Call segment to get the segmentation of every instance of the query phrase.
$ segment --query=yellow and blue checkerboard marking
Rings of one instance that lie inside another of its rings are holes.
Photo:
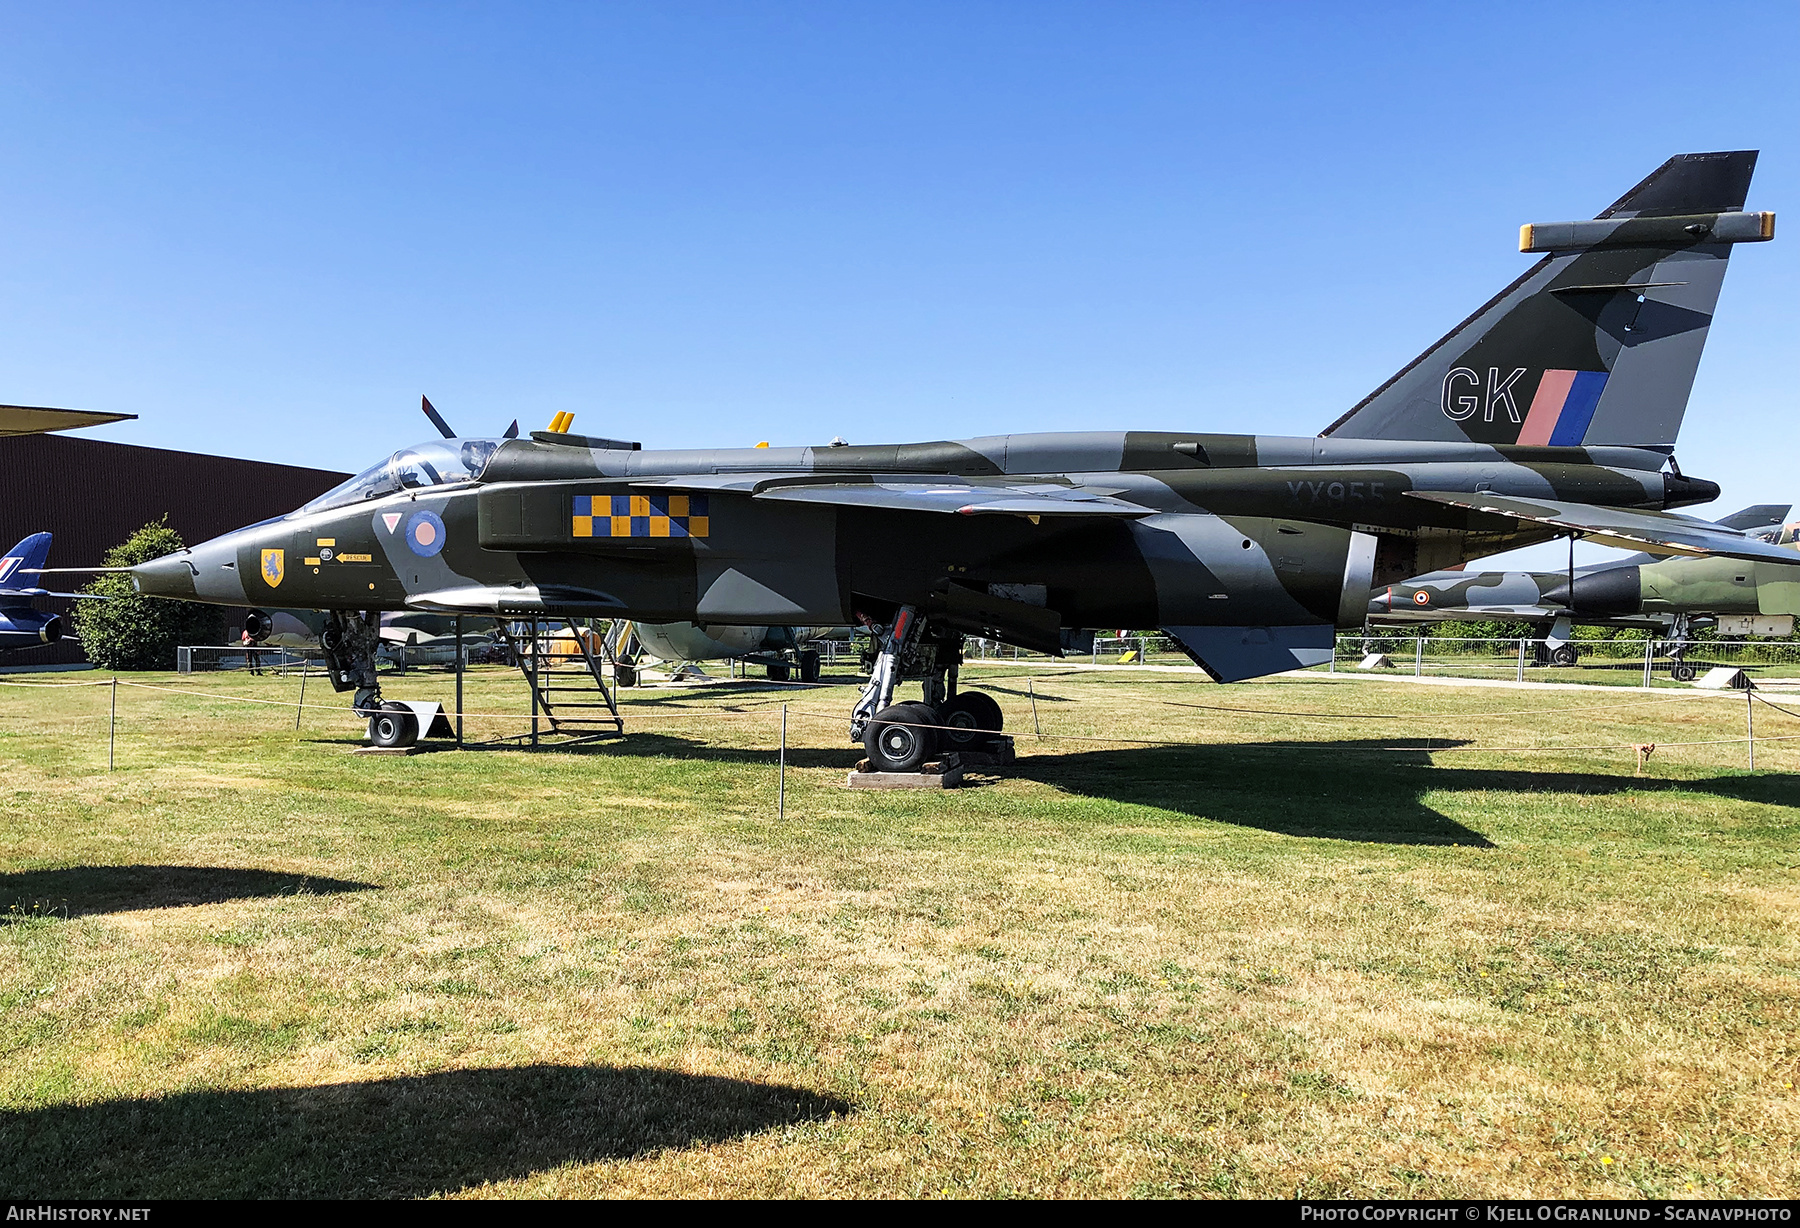
[[[577,538],[608,537],[660,538],[681,537],[705,538],[709,532],[709,499],[704,495],[651,494],[645,495],[575,496],[573,502],[572,533]]]

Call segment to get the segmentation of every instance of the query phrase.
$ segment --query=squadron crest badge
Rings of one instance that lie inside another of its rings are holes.
[[[266,583],[271,587],[279,587],[284,577],[284,549],[264,549],[261,553],[261,574]]]

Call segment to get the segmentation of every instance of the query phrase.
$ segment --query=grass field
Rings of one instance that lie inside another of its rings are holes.
[[[448,752],[381,758],[347,755],[359,732],[341,713],[231,703],[225,695],[293,700],[294,678],[133,676],[171,691],[120,688],[116,771],[107,773],[108,688],[1,689],[0,1189],[27,1196],[379,1195],[1314,1196],[1788,1196],[1800,1185],[1800,933],[1800,741],[1759,743],[1756,773],[1744,770],[1744,702],[1657,693],[1475,689],[1311,676],[1224,688],[1174,676],[995,668],[985,672],[1019,739],[1020,763],[959,792],[895,794],[845,790],[847,686],[629,692],[630,739],[574,753]],[[516,713],[525,700],[516,672],[476,673],[469,708]],[[774,814],[780,703],[791,706],[786,821]],[[390,696],[450,699],[449,678],[417,673],[387,683]],[[1800,735],[1800,720],[1760,708],[1758,735]],[[1631,750],[1558,748],[1659,743],[1641,779]]]

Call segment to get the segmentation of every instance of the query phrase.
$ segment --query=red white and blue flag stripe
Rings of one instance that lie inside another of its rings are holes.
[[[1608,378],[1608,373],[1601,371],[1545,370],[1517,439],[1518,445],[1579,446],[1583,441]]]

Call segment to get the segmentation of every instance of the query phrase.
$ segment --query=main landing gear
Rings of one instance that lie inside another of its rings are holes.
[[[1670,660],[1669,673],[1672,680],[1680,682],[1692,682],[1697,674],[1696,666],[1686,661],[1685,656],[1694,643],[1691,625],[1691,615],[1679,614],[1673,617],[1668,638],[1665,642],[1665,651]]]
[[[927,628],[915,607],[901,606],[890,625],[879,625],[865,618],[864,623],[875,639],[876,652],[869,680],[853,708],[849,736],[863,743],[874,771],[912,772],[941,752],[990,752],[999,748],[1004,719],[998,703],[980,691],[957,691],[962,639],[961,633]],[[894,694],[901,681],[921,680],[925,701],[893,703]]]

